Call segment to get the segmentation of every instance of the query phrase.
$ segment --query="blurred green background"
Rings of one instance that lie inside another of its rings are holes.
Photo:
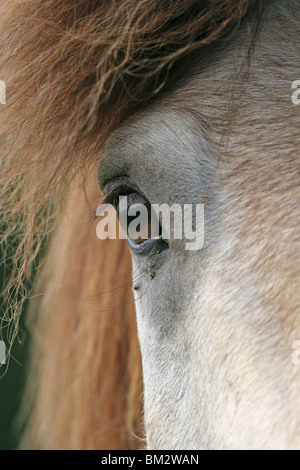
[[[19,338],[15,342],[12,349],[12,355],[6,372],[6,365],[0,366],[0,450],[9,450],[17,448],[20,440],[20,430],[16,423],[18,411],[20,406],[26,373],[26,364],[28,356],[28,334],[25,327],[25,313],[20,322]],[[2,318],[4,309],[1,303],[1,316]],[[2,283],[3,285],[3,271],[0,274]],[[5,331],[2,336],[5,343]]]

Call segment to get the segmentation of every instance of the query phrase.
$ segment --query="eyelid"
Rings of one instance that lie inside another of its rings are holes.
[[[108,204],[115,205],[115,202],[118,196],[125,196],[130,194],[134,192],[139,192],[137,189],[125,184],[118,185],[118,186],[113,189],[106,195],[102,204]]]

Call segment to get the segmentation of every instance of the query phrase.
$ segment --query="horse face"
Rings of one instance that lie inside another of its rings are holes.
[[[163,449],[289,448],[300,444],[300,375],[292,361],[292,343],[299,336],[300,276],[299,254],[300,250],[299,215],[300,190],[297,182],[300,111],[291,101],[291,83],[297,79],[296,40],[298,36],[299,9],[276,2],[268,11],[247,75],[241,73],[247,51],[247,27],[242,28],[234,39],[212,53],[175,91],[131,118],[107,140],[97,178],[105,194],[125,184],[152,204],[205,204],[204,245],[201,250],[186,250],[186,240],[171,238],[166,245],[154,240],[145,250],[131,244],[133,277],[139,336],[143,364],[145,425],[148,448]]]

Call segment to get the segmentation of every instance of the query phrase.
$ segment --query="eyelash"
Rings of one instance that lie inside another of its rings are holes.
[[[121,195],[125,195],[136,191],[136,190],[126,185],[122,185],[114,189],[108,194],[104,197],[100,198],[100,199],[95,208],[91,210],[89,219],[91,223],[95,223],[96,222],[98,217],[96,214],[96,210],[99,205],[105,204],[109,204],[114,206],[115,208],[115,202],[117,198]]]
[[[131,187],[127,185],[120,185],[114,189],[107,195],[102,203],[103,204],[110,204],[114,206],[116,209],[116,200],[121,196],[126,196],[132,193],[135,193],[140,194],[140,192],[135,188]],[[141,194],[141,195],[146,201],[146,198]]]

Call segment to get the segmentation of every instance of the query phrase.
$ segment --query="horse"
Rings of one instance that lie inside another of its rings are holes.
[[[299,79],[297,47],[299,36],[300,5],[295,0],[233,0],[229,1],[171,0],[65,0],[34,0],[27,2],[12,1],[10,6],[1,7],[1,78],[6,86],[6,104],[1,109],[1,188],[3,237],[7,258],[13,260],[12,274],[6,286],[7,309],[4,315],[11,345],[16,336],[24,299],[31,298],[27,321],[32,343],[28,380],[20,418],[25,428],[20,447],[39,449],[151,449],[155,450],[298,449],[300,444],[300,374],[293,358],[293,346],[299,337],[299,199],[299,113],[292,84]],[[97,238],[94,216],[98,205],[112,194],[131,194],[152,204],[204,204],[204,246],[198,251],[186,250],[184,239],[147,239],[140,243]]]

